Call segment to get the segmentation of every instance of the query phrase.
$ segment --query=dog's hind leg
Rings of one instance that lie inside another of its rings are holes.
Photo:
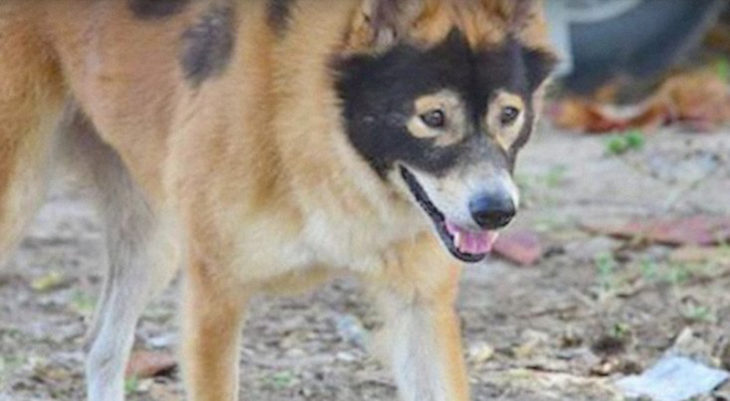
[[[89,336],[91,343],[86,366],[88,397],[89,401],[122,401],[124,397],[124,376],[134,338],[135,327],[144,308],[150,300],[168,285],[178,268],[179,254],[174,230],[163,212],[150,204],[116,152],[100,140],[92,126],[82,114],[72,110],[66,113],[72,118],[64,122],[72,160],[83,167],[82,171],[90,178],[98,192],[97,198],[101,215],[106,227],[109,270]]]
[[[59,71],[50,51],[34,32],[32,17],[22,2],[0,2],[0,266],[2,266],[21,237],[28,222],[44,198],[50,164],[55,145],[55,129],[63,102],[64,90]]]
[[[378,344],[385,360],[389,362],[396,378],[401,398],[405,401],[469,401],[469,392],[465,366],[463,359],[458,316],[455,311],[454,305],[461,268],[450,261],[440,245],[429,237],[416,242],[403,245],[399,250],[398,256],[379,271],[363,277],[385,320],[385,325]]]

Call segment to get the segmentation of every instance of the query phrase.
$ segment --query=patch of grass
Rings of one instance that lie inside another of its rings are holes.
[[[138,392],[140,382],[138,378],[135,376],[125,379],[124,386],[124,390],[126,395],[129,395],[134,394]]]
[[[0,388],[3,388],[7,383],[9,376],[9,374],[12,370],[12,362],[10,358],[2,355],[0,355]]]
[[[549,188],[559,188],[565,181],[565,176],[568,171],[568,167],[564,165],[558,165],[550,168],[543,178],[546,186]]]
[[[533,185],[533,180],[531,176],[525,174],[517,173],[514,177],[515,183],[518,187],[521,192],[523,192],[531,190]]]
[[[293,387],[296,383],[296,377],[293,372],[289,371],[280,371],[269,376],[266,380],[266,385],[271,388],[275,390],[282,390],[287,389]]]
[[[641,150],[645,146],[646,140],[645,136],[643,132],[639,130],[633,130],[628,132],[625,136],[625,140],[628,147],[632,150]]]
[[[626,153],[628,149],[625,142],[622,137],[618,136],[612,136],[607,140],[606,144],[607,152],[613,155],[620,155]]]
[[[688,283],[691,279],[701,277],[711,277],[717,268],[717,265],[711,262],[706,263],[672,263],[668,264],[666,273],[663,278],[667,282],[677,287]]]
[[[640,130],[632,130],[622,134],[612,135],[606,142],[606,150],[609,155],[621,155],[631,151],[636,151],[641,150],[645,146],[646,140],[644,133]]]
[[[641,274],[642,278],[647,282],[651,282],[656,280],[658,276],[659,267],[656,262],[648,258],[646,258],[640,261],[639,267]]]
[[[666,281],[675,286],[680,286],[686,284],[692,276],[692,271],[684,264],[671,264],[668,271],[666,275]]]
[[[524,174],[517,174],[515,177],[515,182],[521,191],[528,191],[543,188],[550,188],[552,189],[560,187],[565,181],[565,177],[569,169],[566,165],[559,164],[552,166],[545,174],[534,174],[530,175]]]
[[[715,64],[715,70],[718,76],[725,81],[730,81],[730,61],[726,58],[720,58]]]
[[[617,339],[625,339],[630,337],[632,333],[632,329],[628,324],[624,323],[616,323],[612,328],[610,335]]]
[[[88,316],[92,314],[95,308],[96,304],[96,299],[90,295],[82,291],[75,291],[72,295],[69,304],[70,308],[75,312],[81,315]]]
[[[536,174],[531,174],[519,173],[515,175],[514,180],[519,189],[525,204],[530,205],[534,203],[538,203],[544,206],[556,205],[557,199],[551,191],[561,188],[566,183],[566,175],[570,169],[565,165],[559,164],[551,167],[544,173]]]
[[[24,366],[28,365],[29,361],[28,357],[23,355],[0,355],[0,389],[3,389],[5,385],[7,385],[12,376],[12,374],[20,369]]]
[[[5,340],[5,339],[9,340],[22,338],[24,334],[21,330],[11,327],[7,327],[9,328],[4,328],[0,329],[0,340]]]
[[[609,291],[615,287],[616,281],[615,274],[618,264],[613,254],[606,252],[597,254],[593,259],[598,271],[598,283],[600,288],[604,291]]]
[[[713,311],[709,307],[701,305],[694,305],[682,310],[682,316],[687,320],[691,322],[700,323],[717,323],[717,317]]]

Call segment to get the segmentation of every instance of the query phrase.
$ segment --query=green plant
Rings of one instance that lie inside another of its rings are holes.
[[[645,136],[642,131],[638,130],[633,130],[628,132],[625,136],[625,140],[627,145],[630,150],[640,150],[644,147],[646,140]]]
[[[125,379],[124,386],[125,394],[129,395],[137,392],[139,388],[139,379],[135,376]]]
[[[730,61],[726,58],[720,58],[715,64],[715,70],[718,76],[725,81],[730,81]]]
[[[268,382],[269,386],[276,390],[280,390],[292,387],[296,383],[296,378],[294,374],[290,371],[282,371],[273,374],[268,377]]]
[[[656,280],[658,273],[658,266],[656,262],[648,258],[646,258],[641,260],[639,267],[642,276],[645,281],[652,281]]]
[[[594,259],[598,272],[598,279],[600,288],[605,291],[612,289],[615,285],[615,271],[617,267],[617,263],[612,253],[607,252],[596,254]]]
[[[632,332],[631,328],[628,324],[624,323],[616,323],[612,328],[610,334],[613,338],[622,340],[630,337]]]
[[[686,283],[692,277],[692,273],[690,269],[684,264],[673,264],[669,266],[669,271],[666,278],[669,283],[676,286],[682,285]]]
[[[700,305],[695,305],[690,307],[683,310],[682,314],[684,318],[692,322],[711,323],[715,323],[717,320],[717,318],[710,308],[706,306]]]
[[[545,184],[548,188],[556,188],[561,186],[565,180],[566,173],[568,172],[568,167],[564,165],[558,165],[550,168],[546,175],[544,176]]]
[[[96,304],[96,300],[90,295],[85,292],[79,290],[72,293],[69,305],[72,310],[78,314],[87,316],[92,314],[94,310]]]
[[[640,150],[644,147],[646,142],[644,133],[639,130],[632,130],[622,134],[612,135],[606,142],[607,153],[614,155],[621,155],[630,151],[636,151]]]
[[[614,155],[619,155],[624,154],[628,150],[626,146],[625,141],[619,136],[612,136],[606,141],[607,153]]]

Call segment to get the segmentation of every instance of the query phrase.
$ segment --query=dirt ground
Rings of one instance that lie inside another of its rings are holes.
[[[538,231],[545,246],[545,258],[535,267],[519,267],[496,259],[466,269],[459,308],[463,323],[474,400],[529,401],[594,401],[623,400],[613,384],[616,379],[645,369],[667,352],[683,352],[711,366],[730,368],[730,252],[726,246],[703,252],[704,258],[682,256],[675,248],[635,242],[624,242],[584,231],[585,224],[701,213],[730,216],[730,132],[692,135],[673,128],[647,137],[645,148],[620,156],[608,154],[605,138],[557,132],[545,126],[523,153],[517,174],[527,203],[515,226]],[[84,396],[82,373],[84,324],[91,314],[100,283],[104,256],[99,223],[79,193],[60,186],[55,189],[8,267],[0,272],[0,401],[82,400]],[[242,356],[242,396],[244,400],[291,401],[395,400],[395,387],[386,370],[366,353],[369,334],[379,323],[354,282],[339,281],[311,295],[293,299],[259,299],[251,309]],[[173,353],[177,340],[174,286],[149,307],[138,330],[137,348]],[[164,376],[127,382],[131,400],[182,400],[178,372]],[[730,390],[721,390],[703,400],[725,400]]]

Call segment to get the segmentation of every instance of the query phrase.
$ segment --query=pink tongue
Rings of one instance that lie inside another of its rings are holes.
[[[455,245],[460,252],[468,254],[477,255],[485,254],[491,252],[499,234],[493,231],[487,231],[475,232],[464,229],[448,221],[446,223],[446,227],[450,234],[453,236]]]

